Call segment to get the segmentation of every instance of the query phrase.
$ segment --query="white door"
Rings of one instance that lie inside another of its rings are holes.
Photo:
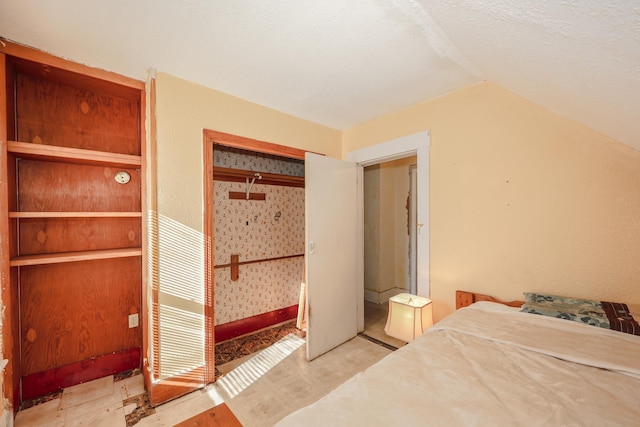
[[[333,158],[307,153],[305,159],[305,224],[306,262],[307,314],[307,359],[311,360],[356,336],[357,332],[358,282],[358,248],[359,230],[357,210],[358,193],[357,188],[358,165]]]

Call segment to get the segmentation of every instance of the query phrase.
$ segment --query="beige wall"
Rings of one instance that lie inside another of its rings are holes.
[[[296,118],[160,73],[157,78],[158,157],[159,271],[160,288],[173,286],[173,269],[188,271],[195,284],[201,283],[202,254],[198,252],[176,258],[174,236],[180,236],[179,243],[201,247],[198,237],[202,226],[202,128],[207,128],[341,157],[352,150],[425,130],[431,130],[430,199],[431,294],[436,320],[453,310],[456,288],[488,293],[505,299],[520,298],[522,291],[532,290],[640,303],[640,262],[640,157],[639,152],[489,83],[478,84],[358,126],[343,133]]]
[[[202,363],[204,355],[203,329],[204,247],[202,232],[204,203],[203,196],[203,129],[209,129],[340,157],[341,135],[338,131],[278,112],[159,72],[156,82],[157,152],[156,166],[157,194],[148,194],[148,207],[157,202],[157,212],[150,212],[149,254],[150,286],[158,286],[161,371],[163,377]]]
[[[481,83],[372,121],[343,132],[343,156],[349,151],[424,130],[431,130],[430,177],[430,204],[431,296],[434,301],[434,318],[439,319],[454,309],[454,290],[463,289],[491,294],[506,299],[522,298],[522,291],[539,291],[640,304],[640,152],[576,123],[562,117],[490,83]]]
[[[157,158],[158,201],[159,211],[177,221],[196,230],[202,230],[202,132],[204,128],[316,152],[340,158],[341,136],[339,131],[281,113],[160,72],[157,76],[156,112],[157,116]]]

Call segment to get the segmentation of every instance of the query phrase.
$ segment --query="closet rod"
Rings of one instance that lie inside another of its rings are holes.
[[[299,257],[303,257],[305,255],[303,254],[296,254],[298,255],[293,255],[278,257],[262,259],[258,260],[254,260],[239,262],[236,265],[240,266],[249,264],[280,260]],[[215,265],[214,268],[228,268],[232,266],[232,262],[227,264]]]

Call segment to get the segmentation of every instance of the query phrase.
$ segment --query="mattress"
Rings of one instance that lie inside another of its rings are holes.
[[[574,322],[521,312],[517,309],[489,302],[479,302],[457,311],[432,327],[418,339],[391,354],[365,371],[355,376],[316,402],[293,413],[279,422],[278,426],[541,426],[558,425],[567,426],[638,425],[640,418],[640,337]]]

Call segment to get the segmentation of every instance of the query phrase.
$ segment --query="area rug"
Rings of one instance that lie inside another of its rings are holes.
[[[223,342],[215,345],[215,365],[218,366],[239,358],[255,353],[272,345],[289,334],[293,334],[301,338],[305,338],[305,332],[296,328],[295,324],[295,320],[264,330],[248,335]]]

